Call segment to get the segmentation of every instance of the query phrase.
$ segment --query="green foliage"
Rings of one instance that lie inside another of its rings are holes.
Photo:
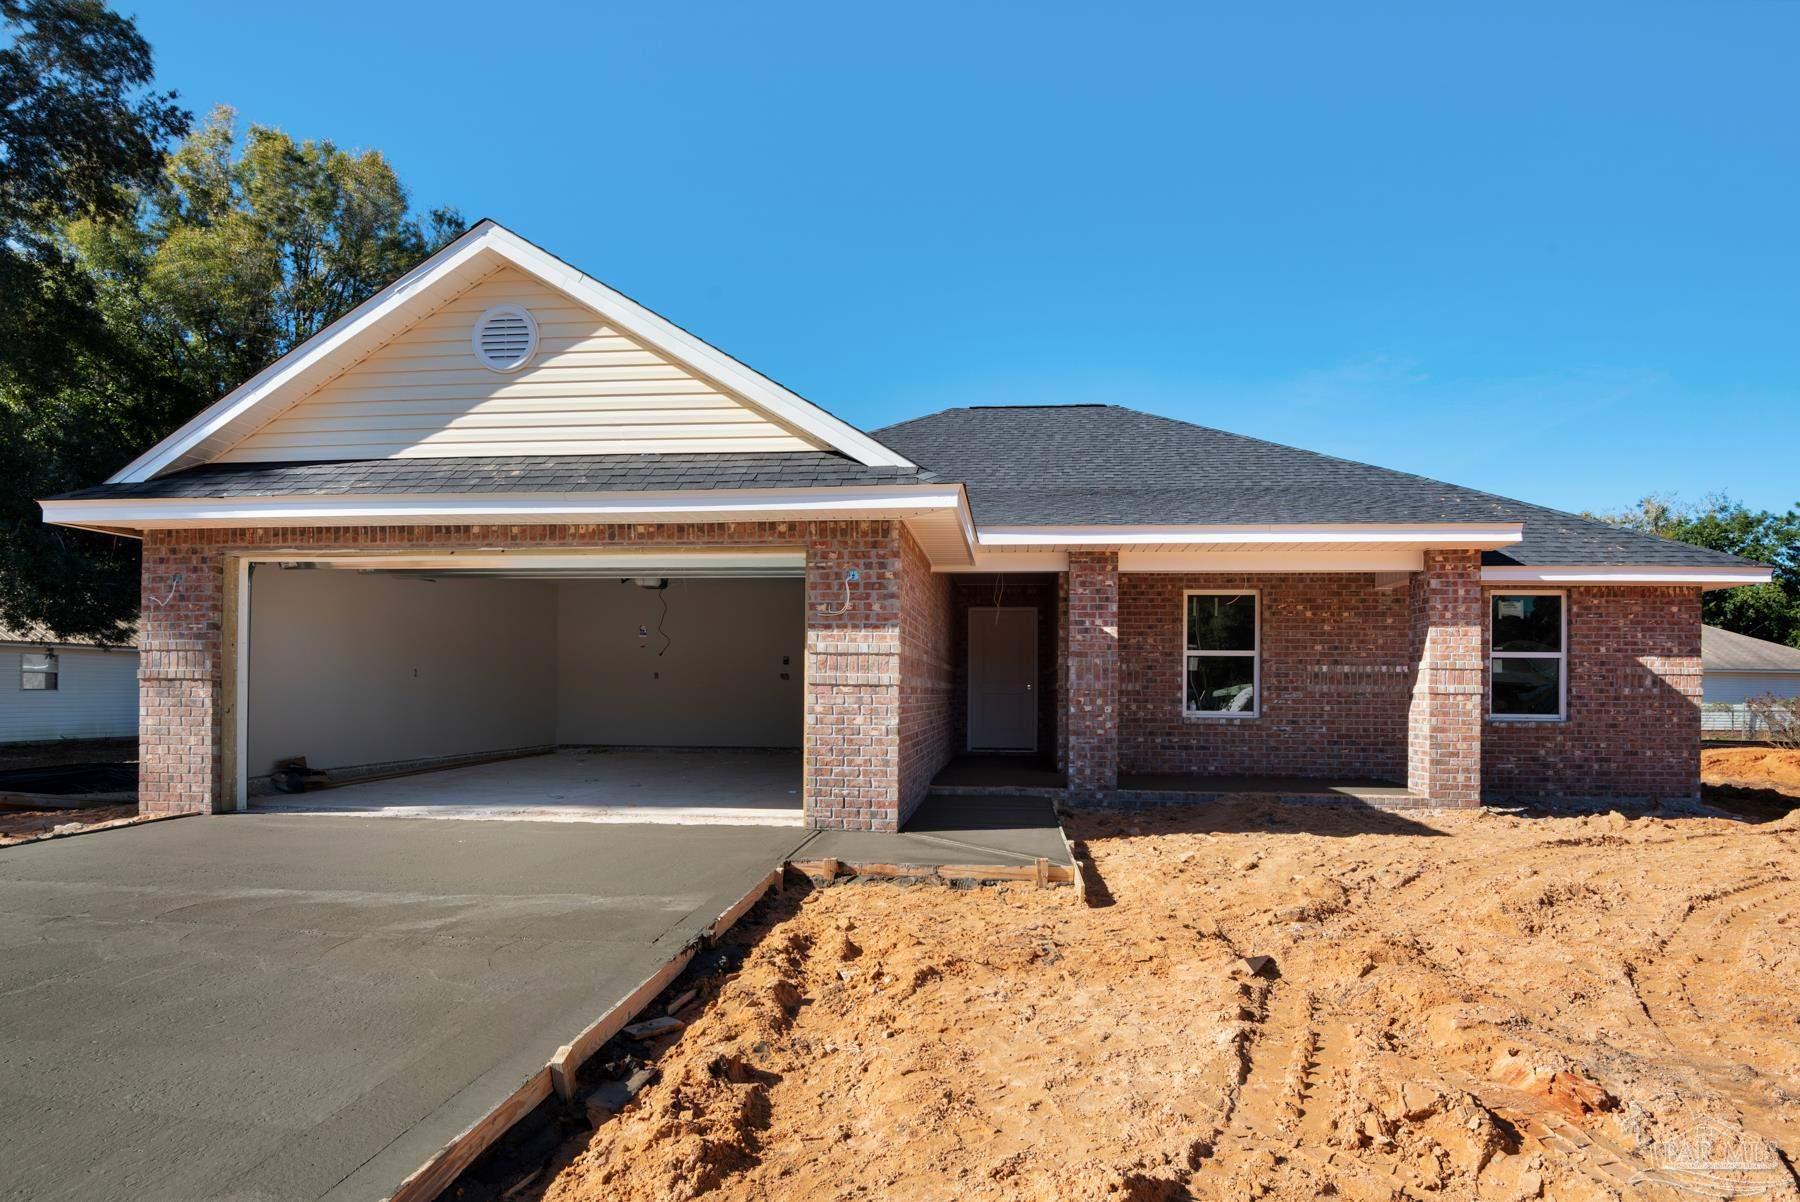
[[[1781,513],[1751,510],[1723,495],[1712,496],[1697,505],[1684,505],[1668,494],[1653,494],[1642,499],[1636,508],[1613,514],[1590,515],[1614,525],[1725,552],[1772,566],[1774,578],[1770,584],[1706,592],[1703,602],[1704,620],[1710,625],[1800,648],[1800,507]]]
[[[35,499],[99,482],[215,400],[314,334],[459,233],[462,220],[451,210],[413,216],[405,189],[379,151],[346,152],[327,141],[298,141],[278,130],[252,125],[240,145],[230,109],[218,109],[167,157],[152,183],[131,188],[124,211],[85,211],[59,219],[49,238],[82,292],[82,302],[45,332],[63,354],[55,372],[0,384],[0,617],[17,624],[40,623],[64,635],[116,636],[135,615],[138,591],[136,543],[42,525]]]

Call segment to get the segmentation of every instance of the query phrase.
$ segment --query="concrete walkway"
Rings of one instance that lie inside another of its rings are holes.
[[[251,814],[187,819],[0,850],[0,1198],[204,1202],[216,1199],[378,1199],[445,1144],[510,1094],[563,1044],[677,951],[802,842],[806,832],[785,828],[482,823]]]
[[[521,821],[767,825],[802,826],[802,759],[800,751],[670,748],[625,750],[578,749],[391,778],[295,795],[275,794],[254,798],[251,809],[265,812],[330,813],[413,818],[451,818]]]

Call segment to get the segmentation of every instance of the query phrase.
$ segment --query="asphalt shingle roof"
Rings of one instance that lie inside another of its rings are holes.
[[[358,494],[659,491],[959,482],[965,485],[977,525],[1131,525],[1452,522],[1521,521],[1524,542],[1483,558],[1492,565],[1617,564],[1693,567],[1745,566],[1736,557],[1463,487],[1111,405],[959,407],[873,431],[874,437],[919,465],[919,469],[865,466],[834,452],[523,456],[207,465],[137,483],[104,485],[67,494],[65,499],[200,498]]]
[[[1708,671],[1745,672],[1784,672],[1800,674],[1800,649],[1711,626],[1702,626],[1702,667]]]
[[[353,494],[670,491],[723,489],[825,487],[930,482],[934,477],[911,468],[867,467],[840,454],[823,451],[703,454],[585,455],[396,459],[292,463],[221,463],[185,470],[138,483],[103,485],[67,494],[62,499],[179,499]]]
[[[1486,552],[1484,561],[1493,565],[1620,564],[1698,567],[1744,566],[1744,561],[1720,552],[1616,528],[1601,522],[1463,487],[1111,405],[960,407],[873,431],[874,437],[940,477],[965,484],[977,525],[1155,525],[1269,523],[1521,521],[1525,540],[1502,552]]]

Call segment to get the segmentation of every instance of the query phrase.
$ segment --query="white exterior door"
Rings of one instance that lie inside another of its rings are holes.
[[[1037,609],[1030,607],[970,607],[968,611],[968,746],[970,750],[1036,751],[1037,747]]]

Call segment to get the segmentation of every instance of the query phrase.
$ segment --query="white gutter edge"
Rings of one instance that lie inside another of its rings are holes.
[[[1272,543],[1391,543],[1454,549],[1494,549],[1519,543],[1523,538],[1522,523],[1442,523],[1414,524],[1337,523],[1305,525],[1071,526],[990,526],[979,530],[981,547],[1043,547],[1060,546],[1133,547],[1164,544],[1207,545],[1234,545]]]

